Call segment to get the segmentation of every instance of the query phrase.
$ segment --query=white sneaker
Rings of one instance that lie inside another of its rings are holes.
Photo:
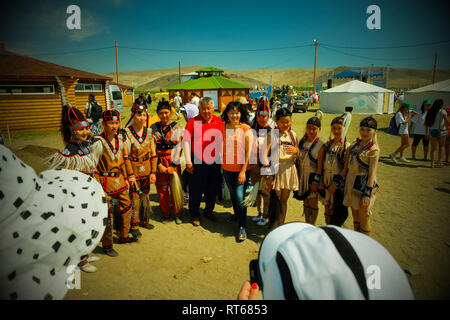
[[[100,257],[96,256],[92,256],[90,257],[86,260],[90,263],[100,260]]]
[[[394,163],[397,163],[396,154],[397,153],[391,153],[390,156]]]
[[[94,266],[89,264],[87,265],[81,266],[80,269],[85,272],[89,273],[93,273],[97,271],[97,268]]]
[[[408,160],[403,156],[399,158],[398,161],[401,162],[409,163],[411,161]]]

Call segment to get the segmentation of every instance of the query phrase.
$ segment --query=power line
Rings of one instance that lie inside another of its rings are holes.
[[[388,49],[405,48],[418,47],[423,46],[438,45],[436,44],[450,43],[450,40],[446,40],[444,41],[432,42],[416,44],[406,45],[395,46],[375,47],[363,47],[343,46],[335,45],[323,43],[321,44],[329,47],[347,49],[359,49],[363,50],[368,49]]]
[[[278,47],[251,49],[223,50],[190,50],[172,49],[150,48],[129,47],[125,46],[118,46],[119,48],[136,50],[147,51],[167,52],[186,53],[230,53],[266,51],[281,50],[310,47],[314,46],[314,44],[301,44],[301,45]],[[323,43],[318,44],[330,48],[355,49],[363,50],[375,49],[384,49],[407,48],[415,47],[436,45],[446,43],[450,43],[450,40],[441,41],[424,43],[406,45],[394,46],[372,47],[365,47],[345,46]],[[61,52],[54,52],[31,54],[31,56],[60,55],[73,54],[78,53],[91,52],[114,48],[114,46],[109,46],[107,47],[95,48],[89,49]]]
[[[184,53],[222,53],[245,52],[267,51],[276,50],[281,50],[299,48],[306,47],[310,47],[314,45],[312,44],[306,44],[302,45],[282,47],[267,48],[253,49],[249,49],[227,50],[185,50],[169,49],[147,48],[139,48],[133,47],[119,46],[119,48],[138,50],[149,51],[171,52]]]
[[[334,49],[322,44],[318,44],[323,48],[336,52],[346,55],[360,58],[364,59],[373,60],[386,60],[390,61],[394,60],[397,61],[416,60],[420,60],[429,59],[429,56],[420,57],[414,58],[399,58],[401,59],[395,58],[379,58],[369,57],[357,55],[352,54],[344,52]]]
[[[97,48],[89,49],[79,50],[67,52],[62,52],[46,53],[30,54],[30,56],[35,56],[54,55],[61,55],[78,53],[89,52],[98,51],[102,50],[115,48],[114,46],[111,46],[107,47]]]

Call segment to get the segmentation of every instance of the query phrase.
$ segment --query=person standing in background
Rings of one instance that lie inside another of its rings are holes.
[[[427,138],[430,137],[431,147],[430,156],[431,164],[431,168],[438,167],[438,168],[442,167],[442,152],[444,148],[447,133],[446,127],[448,124],[447,112],[443,108],[444,103],[442,99],[438,99],[434,101],[432,106],[428,112],[425,119],[426,135]],[[438,148],[438,158],[437,165],[435,165],[435,151],[437,146]]]
[[[196,105],[198,107],[199,107],[200,99],[195,92],[192,92],[191,95],[191,99],[190,103]]]
[[[181,117],[181,113],[180,109],[182,105],[182,99],[179,92],[177,91],[174,98],[174,106],[175,112],[177,116],[177,119],[180,119]]]
[[[89,96],[88,101],[85,105],[85,110],[84,112],[86,117],[90,123],[90,129],[94,135],[99,135],[100,133],[100,127],[99,120],[100,120],[102,116],[102,112],[103,112],[101,107],[98,103],[95,98],[95,96],[92,92]]]
[[[447,122],[446,127],[447,131],[447,135],[445,143],[445,157],[446,157],[444,162],[447,166],[448,165],[450,164],[449,162],[450,136],[450,122]],[[447,106],[446,109],[447,115],[449,114],[450,110],[450,106]]]
[[[144,105],[147,110],[148,106],[147,108],[147,102],[145,97],[144,94],[145,93],[140,93],[137,99],[136,98],[134,103],[137,105]]]
[[[413,142],[411,147],[412,155],[412,159],[416,161],[416,148],[422,139],[424,154],[424,160],[427,161],[428,150],[429,140],[425,138],[425,128],[424,123],[427,113],[431,106],[431,99],[427,99],[423,101],[421,108],[421,113],[416,115],[411,119],[409,128],[411,133],[413,134]]]
[[[409,138],[408,123],[412,118],[413,116],[418,114],[415,110],[410,110],[411,104],[405,101],[398,110],[395,116],[395,121],[398,128],[398,133],[401,138],[401,144],[399,148],[394,152],[389,155],[395,164],[397,161],[406,163],[410,161],[405,158],[403,153],[409,146]],[[397,154],[401,157],[397,160]]]
[[[250,103],[245,97],[240,97],[234,102],[238,102],[242,104],[242,105],[245,109],[247,114],[247,118],[245,121],[246,124],[250,125],[253,121],[255,117],[255,112],[254,114]]]
[[[191,119],[195,117],[199,114],[199,109],[196,105],[189,103],[180,108],[180,111],[183,116],[187,122]]]

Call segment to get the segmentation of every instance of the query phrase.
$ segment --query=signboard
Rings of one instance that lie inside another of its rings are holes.
[[[203,91],[203,97],[210,97],[214,102],[214,108],[215,110],[219,110],[218,97],[218,91],[216,90],[212,90],[210,91]]]
[[[259,99],[263,94],[264,93],[267,98],[269,97],[270,93],[268,90],[250,90],[249,93],[249,97],[253,99]]]

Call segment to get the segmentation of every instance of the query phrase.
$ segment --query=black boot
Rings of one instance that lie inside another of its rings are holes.
[[[130,230],[131,235],[132,234],[134,238],[138,238],[142,236],[142,234],[139,229],[135,229],[137,230]]]
[[[123,244],[137,242],[138,240],[138,238],[130,237],[126,237],[128,238],[119,238],[118,241],[119,244]]]
[[[106,248],[103,248],[103,252],[107,255],[111,257],[116,257],[120,254],[118,252],[114,250],[112,246],[110,246]]]

